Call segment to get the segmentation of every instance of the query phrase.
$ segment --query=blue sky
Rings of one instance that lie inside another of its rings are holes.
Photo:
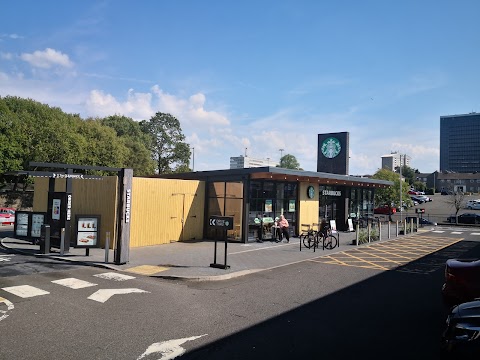
[[[411,156],[411,166],[423,172],[433,172],[439,168],[439,120],[442,115],[462,114],[480,110],[479,86],[480,82],[480,28],[478,24],[480,1],[409,1],[336,1],[306,0],[184,1],[180,0],[42,1],[17,0],[4,2],[0,16],[0,96],[20,96],[58,107],[69,113],[79,113],[84,118],[121,114],[139,120],[148,119],[158,111],[170,113],[179,119],[187,141],[195,150],[195,171],[228,169],[230,157],[244,154],[246,147],[248,156],[278,161],[281,153],[294,155],[304,170],[316,171],[317,133],[350,132],[350,175],[373,174],[381,165],[381,156],[396,150]]]

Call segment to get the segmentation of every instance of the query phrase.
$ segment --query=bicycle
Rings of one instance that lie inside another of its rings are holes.
[[[329,226],[325,226],[321,231],[314,230],[309,228],[308,230],[300,235],[300,240],[306,248],[314,248],[314,250],[319,247],[320,241],[322,241],[322,250],[326,249],[329,250],[333,249],[339,245],[338,237],[333,234]]]
[[[330,250],[335,248],[340,245],[339,244],[338,237],[334,235],[330,227],[326,227],[320,234],[322,235],[322,248]],[[319,239],[317,239],[317,246],[318,248],[318,243]]]
[[[304,247],[305,247],[309,249],[313,246],[317,244],[318,240],[318,231],[309,228],[309,229],[303,232],[299,237],[300,243],[303,243]]]

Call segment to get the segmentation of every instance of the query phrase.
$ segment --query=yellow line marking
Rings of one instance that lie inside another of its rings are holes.
[[[382,243],[373,244],[367,247],[358,248],[330,255],[322,256],[316,259],[311,259],[310,261],[328,264],[362,268],[388,270],[396,269],[401,266],[420,258],[424,255],[439,251],[463,240],[463,238],[452,241],[450,238],[442,238],[446,241],[435,241],[438,239],[425,238],[418,241],[407,241],[399,242],[403,239],[395,240],[396,243],[389,242],[388,244]],[[396,261],[373,253],[376,251],[382,254],[387,254],[392,256],[406,259],[406,261]],[[364,255],[367,258],[373,258],[371,262],[359,256]],[[370,264],[370,266],[358,265],[355,263],[363,263]],[[382,266],[378,263],[387,263],[389,267]],[[403,255],[392,253],[389,251],[401,252]],[[413,257],[402,256],[410,253]],[[430,241],[430,244],[423,242],[426,240]],[[418,249],[419,247],[426,248],[426,250]],[[359,252],[358,256],[352,255]]]
[[[351,256],[352,258],[357,259],[373,266],[379,266],[377,267],[382,268],[386,270],[386,268],[384,268],[377,264],[363,259],[349,254],[345,254],[348,256]]]
[[[155,266],[151,265],[142,265],[140,266],[134,267],[126,269],[125,271],[139,274],[144,275],[152,275],[159,272],[165,271],[169,269],[168,267]]]
[[[374,250],[379,251],[385,254],[391,255],[396,257],[403,258],[408,259],[406,260],[410,260],[412,259],[401,255],[391,253],[386,251],[382,251],[377,249]],[[369,254],[382,258],[383,257],[378,256],[374,254],[368,253]],[[366,251],[363,253],[367,253]]]

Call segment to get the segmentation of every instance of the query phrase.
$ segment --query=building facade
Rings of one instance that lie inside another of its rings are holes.
[[[253,158],[248,156],[240,156],[238,157],[230,157],[230,169],[236,169],[251,168],[269,166],[275,166],[279,165],[279,163],[268,158],[264,159]]]
[[[440,118],[440,172],[473,173],[480,172],[480,113],[468,113],[470,114],[442,116]]]
[[[348,230],[348,219],[373,216],[375,190],[394,185],[389,181],[318,172],[304,171],[271,167],[260,168],[250,168],[156,175],[157,178],[196,180],[205,182],[205,219],[215,216],[233,217],[234,230],[231,235],[235,240],[246,242],[256,239],[258,228],[255,219],[262,218],[274,219],[283,214],[289,222],[292,235],[299,235],[303,224],[311,225],[319,222],[320,219],[335,220],[337,228],[341,230]],[[205,237],[210,240],[215,237],[215,229],[205,228]]]
[[[387,169],[393,171],[395,171],[396,168],[404,165],[410,167],[410,160],[411,160],[410,156],[396,152],[393,152],[390,154],[382,156],[382,167],[383,169]]]

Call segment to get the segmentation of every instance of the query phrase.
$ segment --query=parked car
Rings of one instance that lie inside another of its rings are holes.
[[[392,215],[396,213],[396,208],[394,207],[389,208],[386,204],[385,206],[378,207],[374,209],[374,214],[379,214]]]
[[[418,192],[414,190],[410,190],[409,189],[408,194],[413,195],[419,195],[419,192]]]
[[[0,224],[5,225],[10,225],[14,223],[15,221],[15,210],[14,208],[6,207],[2,207],[4,208],[0,208]]]
[[[472,213],[464,213],[459,215],[458,216],[458,223],[469,224],[480,224],[480,214]],[[455,215],[450,215],[447,219],[447,221],[451,223],[455,223],[456,222]]]
[[[470,301],[480,296],[480,259],[447,259],[445,267],[445,281],[442,287],[442,294],[445,305],[452,306],[464,302]]]
[[[425,195],[417,195],[416,197],[424,200],[424,202],[428,202],[432,201],[432,198],[429,197]]]
[[[480,208],[480,200],[468,200],[466,203],[466,208],[468,209],[472,209],[479,210]]]
[[[426,200],[419,195],[412,195],[409,197],[413,200],[412,201],[419,203],[417,204],[422,204],[426,202]]]
[[[418,224],[421,225],[431,225],[436,226],[437,224],[436,222],[430,221],[430,220],[426,218],[421,217],[419,218],[418,219]],[[412,218],[415,224],[417,220],[417,217],[408,216],[405,218],[407,222],[408,224]]]
[[[441,344],[442,358],[469,359],[477,359],[480,352],[480,300],[474,300],[476,301],[466,302],[453,307],[447,317],[446,322],[446,327],[442,335]]]

